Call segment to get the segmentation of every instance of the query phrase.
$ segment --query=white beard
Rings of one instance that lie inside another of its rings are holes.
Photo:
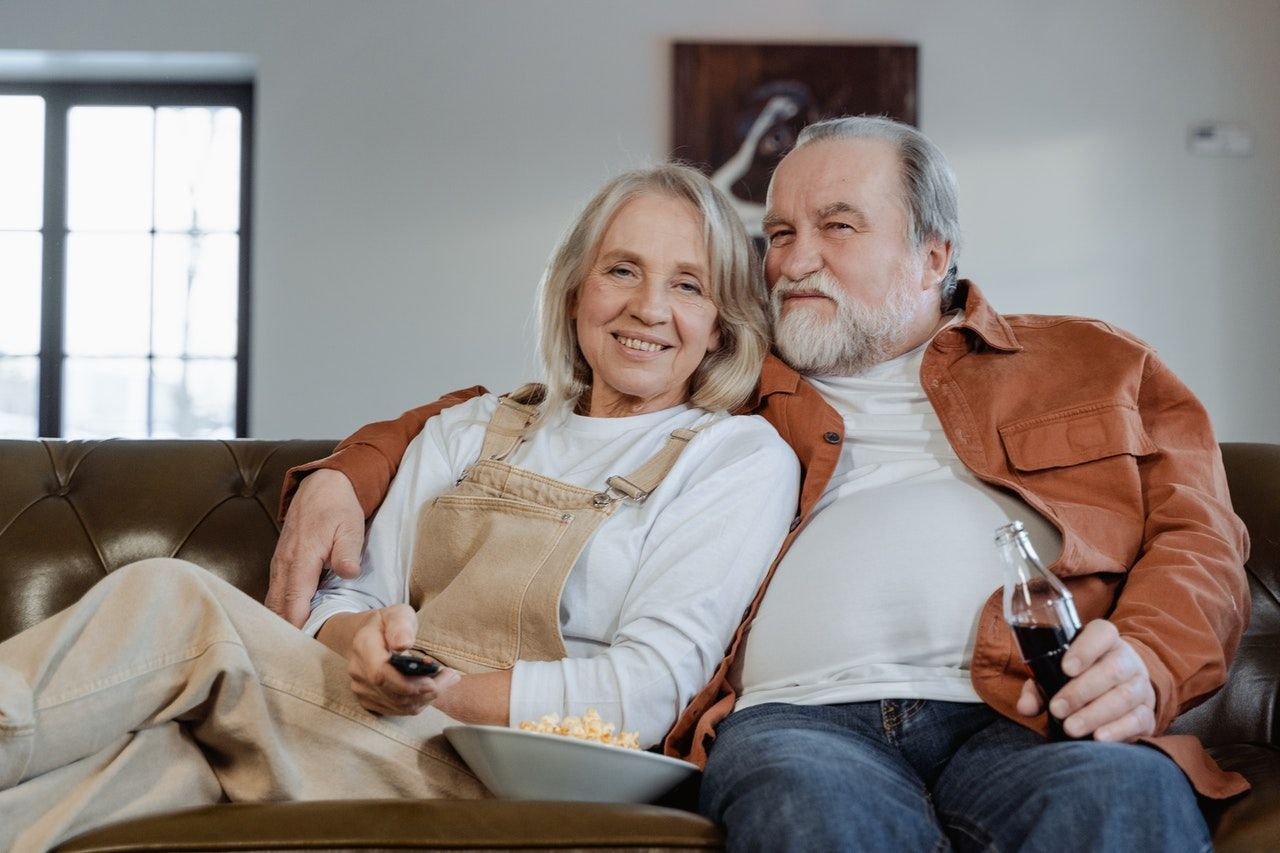
[[[905,277],[894,286],[879,306],[869,306],[848,296],[836,280],[824,269],[799,281],[781,277],[770,292],[770,305],[777,351],[784,361],[804,376],[854,376],[893,357],[904,343],[917,309],[916,296]],[[798,290],[819,292],[832,299],[836,307],[836,317],[828,319],[804,306],[794,306],[784,315],[782,310],[784,293]]]

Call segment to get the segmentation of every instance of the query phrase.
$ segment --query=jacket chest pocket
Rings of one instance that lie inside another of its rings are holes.
[[[1036,472],[1081,465],[1118,456],[1139,457],[1154,453],[1157,449],[1144,430],[1139,412],[1130,405],[1121,403],[1100,403],[1024,419],[998,428],[1012,466],[1020,472]]]
[[[1139,463],[1142,457],[1159,452],[1144,429],[1138,410],[1128,403],[1107,402],[1081,406],[1015,421],[998,429],[1010,464],[1022,484],[1051,507],[1069,537],[1074,539],[1090,571],[1126,572],[1142,548],[1145,519],[1145,504]]]

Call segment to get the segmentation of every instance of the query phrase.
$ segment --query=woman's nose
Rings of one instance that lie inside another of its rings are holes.
[[[668,292],[665,282],[648,281],[634,291],[629,308],[632,315],[647,325],[655,325],[668,321],[671,316],[671,309]]]

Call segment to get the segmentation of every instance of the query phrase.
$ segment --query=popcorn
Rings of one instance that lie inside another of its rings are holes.
[[[615,727],[613,723],[604,722],[594,708],[590,708],[580,717],[570,715],[562,719],[558,713],[545,714],[536,721],[523,721],[518,724],[520,730],[560,735],[630,749],[639,749],[638,732],[621,732],[614,734]]]

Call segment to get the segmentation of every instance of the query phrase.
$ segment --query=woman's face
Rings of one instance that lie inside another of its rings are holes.
[[[592,372],[590,416],[624,416],[656,411],[687,401],[690,378],[706,354],[720,347],[716,308],[710,297],[710,268],[699,211],[686,201],[653,194],[637,196],[622,206],[610,222],[573,301],[570,318],[575,321],[579,347]]]

